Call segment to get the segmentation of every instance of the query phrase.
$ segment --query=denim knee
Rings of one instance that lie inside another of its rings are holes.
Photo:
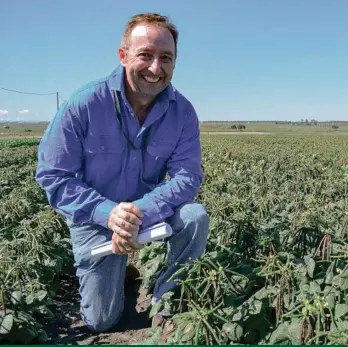
[[[103,332],[111,328],[117,324],[121,317],[124,309],[124,279],[127,260],[125,256],[115,255],[109,255],[102,260],[97,267],[91,266],[91,270],[82,269],[79,273],[80,290],[81,300],[80,307],[81,317],[87,328],[94,332]]]
[[[81,317],[84,322],[85,326],[91,331],[97,333],[101,333],[106,331],[116,326],[122,316],[124,307],[120,305],[112,314],[106,314],[103,312],[97,312],[96,310],[92,310],[89,312],[85,310],[81,312]]]
[[[185,205],[188,207],[182,210],[182,218],[185,224],[193,224],[197,227],[200,237],[206,236],[208,235],[209,227],[209,217],[205,208],[202,204],[196,203],[192,203],[194,204]]]

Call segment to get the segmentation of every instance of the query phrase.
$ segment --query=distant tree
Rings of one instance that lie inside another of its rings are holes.
[[[242,124],[238,124],[238,130],[246,129],[246,126]]]
[[[28,132],[32,132],[32,129],[26,129],[23,131]]]
[[[232,125],[231,128],[232,129],[237,129],[237,126],[236,125]]]
[[[334,130],[338,130],[339,128],[339,126],[337,125],[332,125],[332,129]]]

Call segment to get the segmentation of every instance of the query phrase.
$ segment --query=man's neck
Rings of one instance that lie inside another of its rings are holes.
[[[155,101],[156,97],[149,98],[147,95],[142,95],[138,93],[132,93],[126,85],[125,92],[126,96],[129,103],[132,108],[140,121],[144,121],[147,115],[148,115],[152,108]]]

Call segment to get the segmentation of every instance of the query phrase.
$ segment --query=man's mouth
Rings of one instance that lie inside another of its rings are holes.
[[[146,80],[144,81],[146,81],[150,83],[155,83],[159,82],[161,78],[159,77],[141,76]]]

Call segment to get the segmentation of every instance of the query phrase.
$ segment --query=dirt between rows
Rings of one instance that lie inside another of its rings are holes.
[[[141,280],[137,279],[125,284],[125,307],[123,316],[117,326],[104,333],[92,333],[84,326],[79,313],[80,305],[79,286],[77,277],[74,275],[63,275],[61,281],[61,287],[55,298],[52,310],[54,314],[54,318],[43,323],[43,327],[50,339],[44,344],[76,345],[107,344],[115,345],[122,344],[127,344],[127,345],[144,341],[147,338],[151,323],[149,319],[149,312],[151,300],[151,296],[146,294],[145,290],[141,288]],[[128,258],[128,263],[136,266],[137,257],[137,253]]]

